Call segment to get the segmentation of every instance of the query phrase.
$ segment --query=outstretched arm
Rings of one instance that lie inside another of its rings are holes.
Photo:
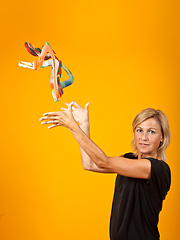
[[[65,111],[57,112],[45,113],[39,121],[46,121],[41,124],[53,124],[48,128],[52,128],[58,126],[63,126],[69,129],[72,133],[75,138],[80,145],[80,146],[89,157],[95,164],[99,169],[102,169],[102,172],[110,172],[120,174],[128,177],[139,178],[150,179],[150,173],[151,165],[149,160],[143,159],[133,160],[121,157],[109,157],[100,149],[78,125],[73,116],[72,110],[73,102],[72,102]]]

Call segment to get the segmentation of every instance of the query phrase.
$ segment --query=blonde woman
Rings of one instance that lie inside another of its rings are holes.
[[[75,102],[67,104],[67,108],[62,108],[62,111],[58,112],[45,113],[40,120],[44,124],[51,124],[48,128],[63,126],[69,129],[79,144],[80,145],[82,164],[85,170],[103,173],[117,173],[110,222],[110,240],[156,240],[160,239],[159,231],[157,226],[158,222],[159,213],[162,207],[162,203],[166,195],[170,188],[171,178],[170,168],[164,160],[166,159],[165,152],[170,142],[170,133],[168,121],[164,113],[160,110],[155,110],[151,108],[146,109],[140,112],[135,118],[132,125],[134,134],[132,142],[134,152],[125,154],[117,157],[109,157],[90,139],[89,120],[88,108],[89,104],[88,102],[84,109]]]

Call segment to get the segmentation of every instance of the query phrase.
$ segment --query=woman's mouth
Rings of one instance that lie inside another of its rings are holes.
[[[139,143],[140,146],[149,146],[149,144],[143,143]]]

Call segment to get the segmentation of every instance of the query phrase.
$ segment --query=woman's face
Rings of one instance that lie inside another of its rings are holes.
[[[157,158],[157,150],[159,146],[160,142],[163,142],[163,138],[160,125],[159,124],[155,118],[150,118],[144,121],[136,127],[134,135],[134,140],[138,150],[138,158],[153,157]]]

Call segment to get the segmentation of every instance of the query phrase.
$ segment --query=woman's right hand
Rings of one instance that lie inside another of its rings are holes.
[[[83,108],[78,104],[75,102],[74,101],[74,106],[72,108],[73,112],[73,116],[75,120],[75,121],[79,123],[79,125],[81,125],[87,122],[88,124],[89,120],[89,112],[88,107],[90,103],[89,101],[85,106],[85,108]],[[69,104],[67,103],[64,104],[67,106],[69,106]],[[62,110],[66,110],[65,108],[61,108]]]

